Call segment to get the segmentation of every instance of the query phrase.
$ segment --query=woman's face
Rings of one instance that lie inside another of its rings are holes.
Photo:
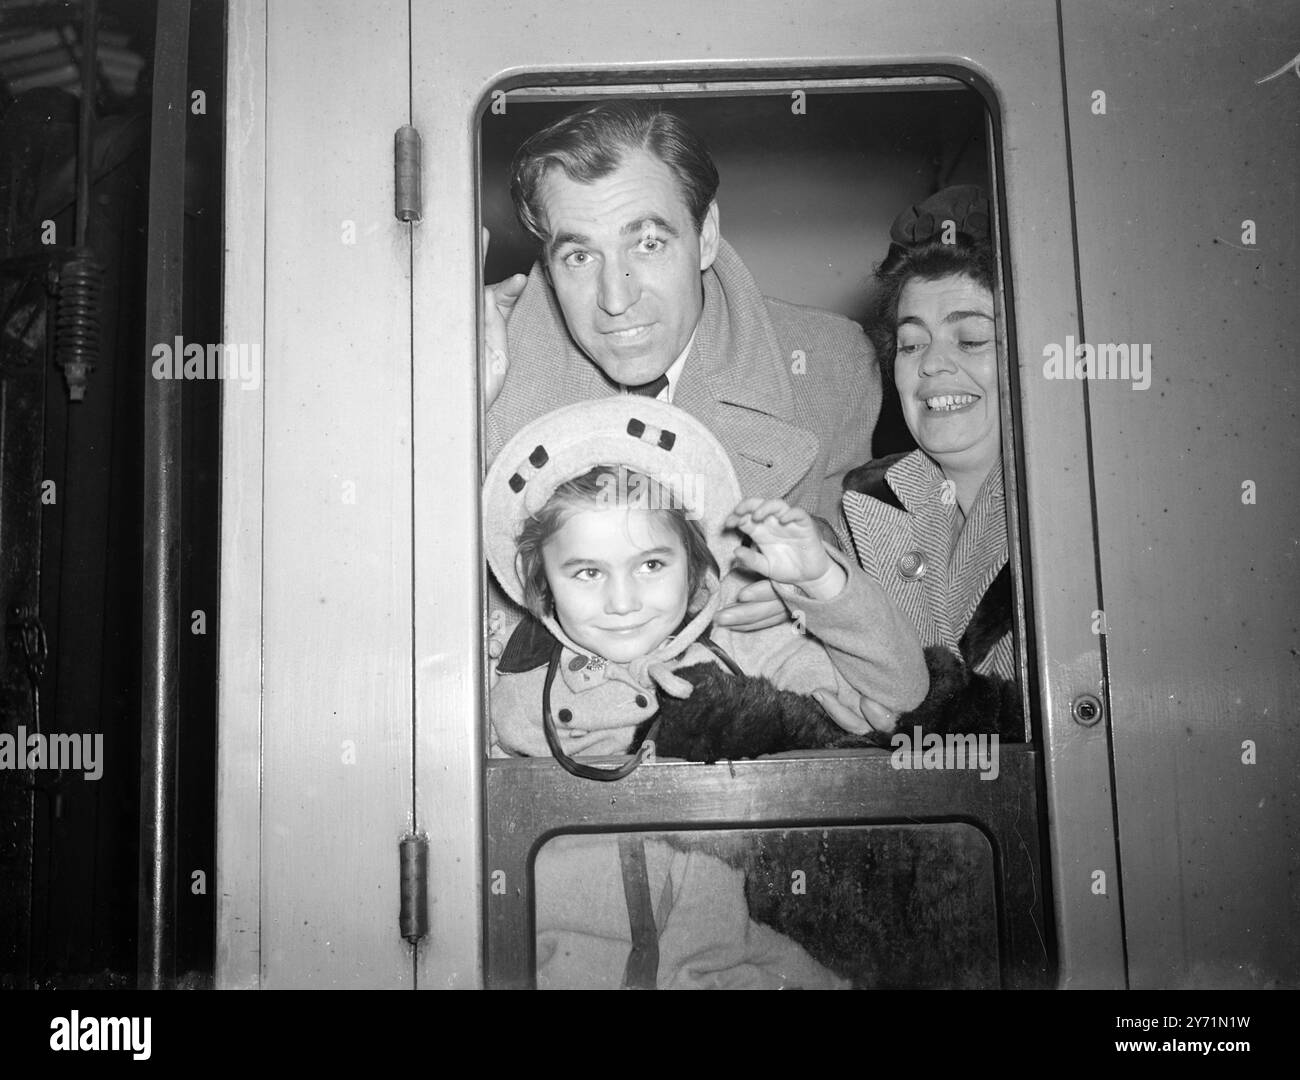
[[[897,314],[897,352],[893,370],[906,424],[920,447],[943,469],[985,473],[999,461],[1001,432],[998,385],[998,365],[992,293],[963,274],[930,281],[912,280],[901,291]]]

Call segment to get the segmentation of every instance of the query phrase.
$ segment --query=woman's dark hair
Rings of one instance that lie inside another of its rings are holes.
[[[674,493],[652,478],[623,466],[597,466],[586,473],[559,486],[541,509],[524,522],[516,539],[518,569],[526,609],[538,619],[553,614],[553,599],[546,576],[543,555],[544,546],[575,512],[596,507],[608,508],[623,505],[656,513],[682,542],[687,561],[688,613],[693,613],[702,606],[708,575],[719,576],[718,565],[700,528]]]
[[[570,114],[527,139],[517,151],[511,170],[511,194],[521,225],[544,245],[549,238],[538,201],[538,190],[548,170],[558,166],[570,180],[587,184],[616,172],[628,153],[643,149],[662,161],[673,174],[697,230],[701,227],[719,184],[719,175],[707,148],[690,127],[677,115],[646,103],[623,101],[599,103]]]
[[[934,281],[953,276],[965,276],[993,294],[996,280],[996,269],[991,247],[986,242],[972,242],[960,235],[955,243],[947,244],[936,240],[909,247],[896,243],[892,244],[889,254],[875,271],[877,290],[867,322],[867,332],[873,343],[885,384],[892,383],[896,347],[897,313],[900,296],[905,286],[912,281]]]

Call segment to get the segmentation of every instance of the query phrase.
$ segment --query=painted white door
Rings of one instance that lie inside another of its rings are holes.
[[[419,985],[469,985],[481,979],[480,907],[486,890],[480,859],[482,692],[477,484],[479,477],[475,340],[480,266],[478,152],[479,125],[494,103],[509,110],[510,92],[526,88],[609,83],[723,85],[767,78],[790,80],[960,69],[986,84],[998,105],[1016,340],[1035,344],[1078,333],[1056,5],[1045,0],[1008,9],[1000,0],[876,2],[825,0],[810,6],[698,3],[680,0],[651,4],[597,0],[489,2],[454,7],[417,1],[411,5],[411,116],[423,136],[425,213],[413,236],[414,585],[417,817],[431,837],[432,933],[418,960]],[[1120,986],[1124,981],[1107,726],[1081,727],[1070,718],[1071,702],[1083,692],[1105,697],[1099,643],[1090,626],[1097,590],[1081,396],[1044,384],[1037,352],[1024,352],[1020,378],[1029,545],[1036,574],[1032,602],[1045,741],[1057,931],[1065,985]],[[1110,883],[1104,896],[1095,891],[1098,871]]]
[[[478,130],[495,94],[531,87],[612,82],[710,84],[959,71],[986,87],[999,110],[1001,189],[1018,358],[1026,538],[1033,568],[1032,611],[1044,740],[1056,930],[1066,986],[1123,984],[1108,725],[1085,728],[1071,721],[1070,704],[1082,692],[1106,697],[1093,614],[1098,594],[1081,390],[1044,383],[1038,346],[1079,334],[1056,4],[1043,0],[1008,11],[1000,0],[882,0],[867,11],[855,0],[823,0],[812,7],[593,0],[494,2],[460,6],[391,0],[260,3],[231,0],[228,75],[226,341],[262,344],[265,376],[256,392],[229,383],[224,396],[219,801],[219,986],[481,986],[485,884],[482,854],[483,689],[477,347],[480,250]],[[411,829],[428,836],[429,934],[414,952],[398,934],[398,840]],[[393,132],[409,121],[423,136],[423,220],[407,226],[393,216]],[[1111,883],[1106,895],[1094,891],[1098,871]]]
[[[398,932],[398,840],[413,825],[410,229],[393,214],[393,134],[409,118],[408,6],[395,0],[264,3],[236,0],[230,6],[228,79],[225,340],[262,346],[262,379],[254,390],[228,382],[224,395],[218,859],[218,985],[228,987],[412,987],[413,954]]]

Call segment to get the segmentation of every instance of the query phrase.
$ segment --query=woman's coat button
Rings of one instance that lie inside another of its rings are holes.
[[[924,577],[927,568],[925,558],[922,552],[914,550],[903,554],[898,561],[898,569],[903,578],[909,580],[916,580]]]

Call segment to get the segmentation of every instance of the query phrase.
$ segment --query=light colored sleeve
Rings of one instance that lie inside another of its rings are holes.
[[[714,639],[728,651],[746,673],[767,676],[778,688],[811,695],[815,690],[831,690],[840,702],[861,715],[862,696],[897,714],[919,706],[928,689],[928,675],[922,648],[913,624],[878,584],[850,558],[827,547],[830,557],[846,571],[847,583],[835,599],[820,601],[794,594],[795,590],[777,586],[793,616],[792,623],[744,634],[719,628]]]

